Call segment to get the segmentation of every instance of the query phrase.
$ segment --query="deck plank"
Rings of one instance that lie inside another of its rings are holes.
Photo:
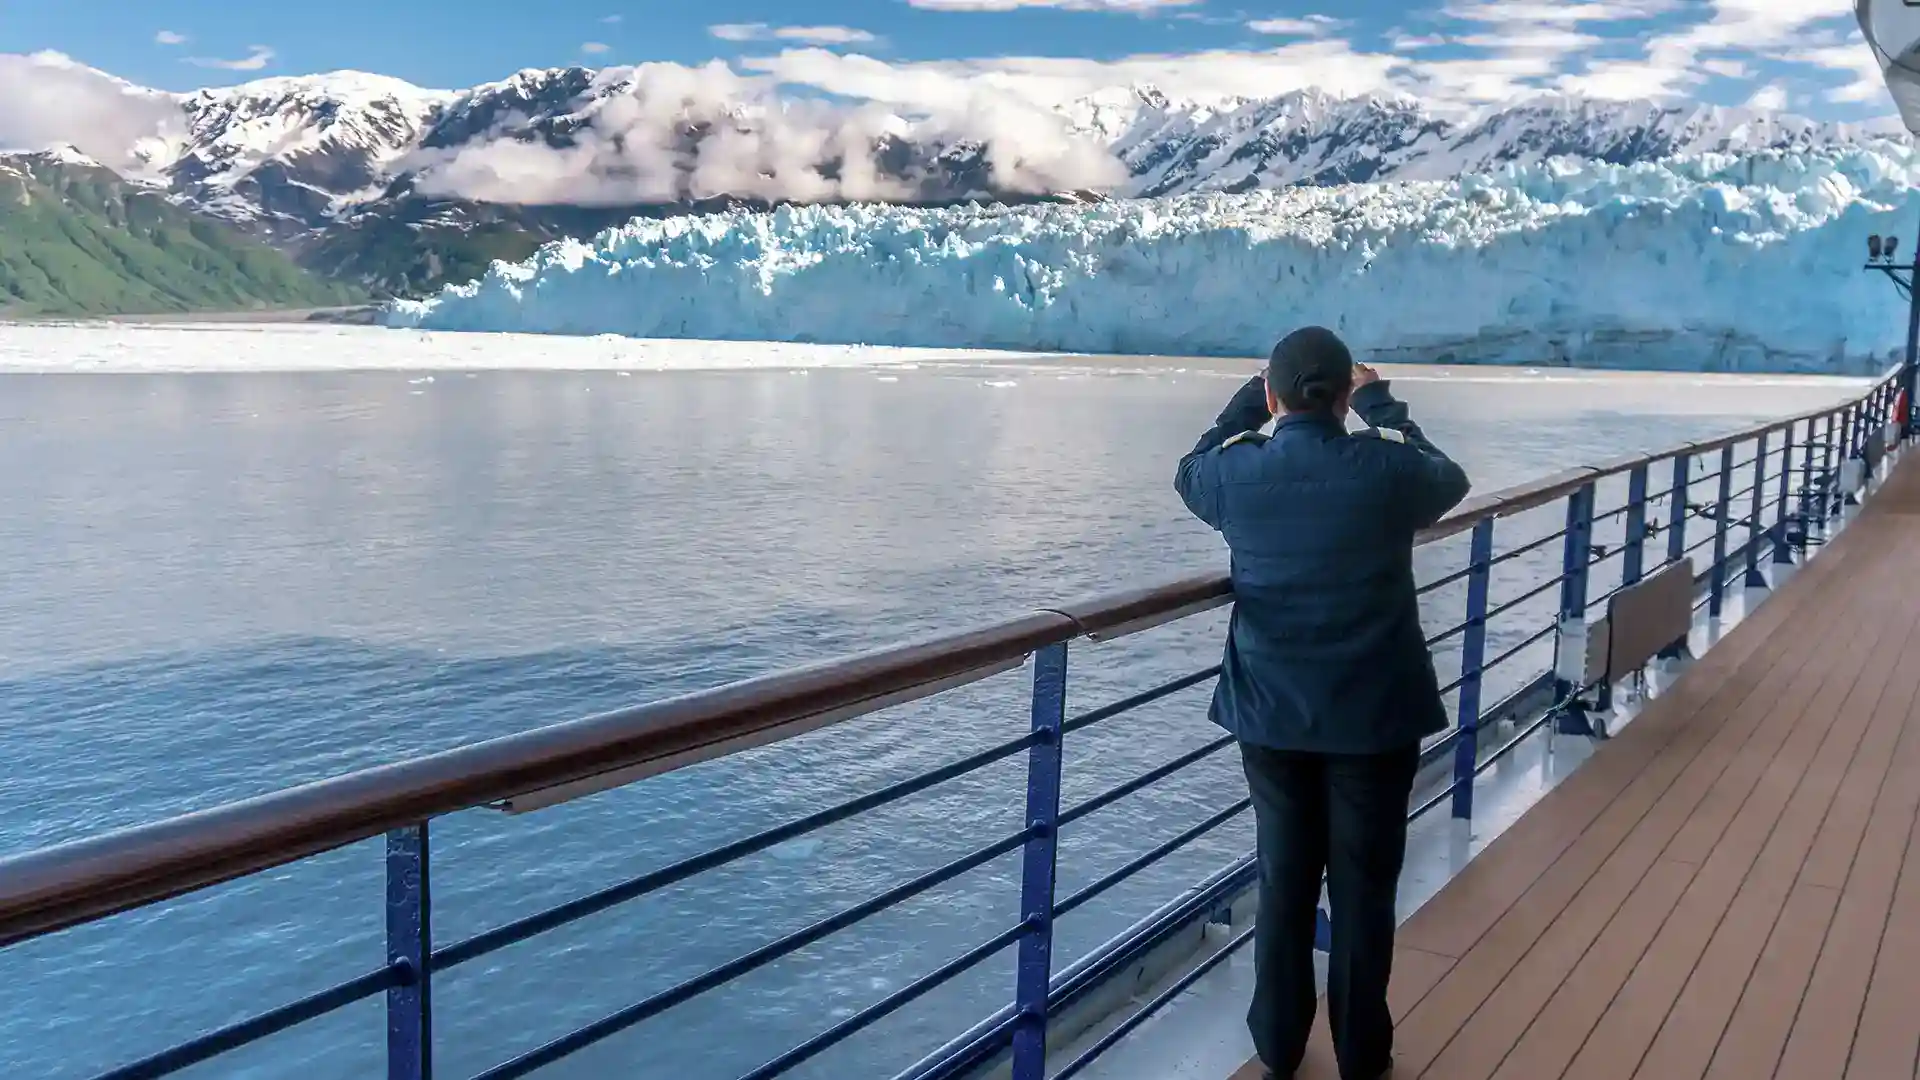
[[[1560,993],[1542,1006],[1540,1016],[1497,1075],[1512,1079],[1561,1073],[1584,1044],[1602,1011],[1606,1010],[1676,906],[1677,897],[1668,898],[1669,879],[1644,883],[1621,907],[1614,926],[1609,929],[1615,940],[1586,953]],[[1697,808],[1689,821],[1689,827],[1701,827],[1710,820],[1723,833],[1730,816],[1730,803],[1722,799],[1717,812]],[[1773,714],[1777,717],[1797,717],[1798,706],[1808,700],[1804,692],[1781,699]],[[1663,857],[1668,862],[1697,871],[1700,862],[1678,858],[1681,852],[1698,857],[1692,849],[1669,850]],[[1643,922],[1634,905],[1654,904],[1659,914]],[[1799,669],[1803,687],[1810,684],[1810,674],[1804,665]],[[1630,924],[1623,930],[1618,924],[1623,920]],[[1717,842],[1720,832],[1708,834]],[[1653,896],[1642,895],[1650,888]]]
[[[1661,859],[1652,867],[1593,946],[1543,1004],[1521,1038],[1494,1074],[1495,1080],[1524,1080],[1561,1074],[1584,1043],[1592,1027],[1639,962],[1698,871],[1697,865]]]
[[[1707,743],[1691,760],[1683,746],[1669,746],[1541,879],[1539,887],[1521,899],[1455,969],[1456,976],[1475,975],[1479,982],[1458,978],[1407,1019],[1399,1045],[1406,1073],[1469,1077],[1491,1075],[1533,1016],[1650,866],[1683,831],[1713,839],[1791,732],[1803,710],[1832,675],[1810,656],[1786,663],[1757,652],[1710,696],[1679,699],[1642,719],[1677,718],[1687,724],[1691,742]],[[1844,656],[1856,632],[1838,627],[1820,637],[1837,659]],[[1522,963],[1534,977],[1511,977]],[[1441,1059],[1452,1044],[1470,1048]],[[1714,724],[1716,714],[1731,714],[1732,721]],[[1549,808],[1550,795],[1533,813]]]
[[[1423,906],[1402,928],[1402,939],[1443,955],[1462,956],[1628,786],[1643,777],[1649,762],[1676,758],[1686,747],[1675,747],[1691,730],[1684,721],[1709,698],[1725,692],[1724,678],[1751,670],[1766,670],[1771,661],[1762,654],[1769,632],[1818,599],[1811,588],[1788,592],[1764,606],[1696,663],[1701,676],[1671,687],[1662,710],[1639,718],[1608,745],[1608,755],[1598,755],[1555,789],[1556,812],[1549,815],[1526,814],[1464,869],[1447,888],[1471,895],[1471,902]],[[1802,569],[1801,575],[1815,580],[1838,577],[1847,552],[1838,546]]]
[[[1920,666],[1901,663],[1920,646],[1920,625],[1910,627],[1900,651],[1883,662],[1893,672],[1874,710],[1869,727],[1843,777],[1833,778],[1830,763],[1816,763],[1802,792],[1817,784],[1829,804],[1825,819],[1810,842],[1793,890],[1720,1044],[1707,1075],[1715,1080],[1768,1076],[1774,1072],[1839,905],[1844,879],[1837,887],[1817,878],[1829,874],[1827,868],[1809,866],[1820,852],[1822,839],[1854,851],[1855,837],[1830,833],[1827,827],[1841,804],[1840,794],[1856,790],[1877,794],[1881,789],[1900,735],[1907,727],[1920,686]],[[1772,878],[1760,884],[1767,890],[1787,887]]]
[[[1910,455],[1840,535],[1585,764],[1490,845],[1402,928],[1393,991],[1398,1080],[1766,1080],[1920,1078],[1920,1027],[1910,1019],[1920,994],[1920,677],[1920,591],[1889,584],[1920,580],[1920,455]],[[1299,1080],[1335,1077],[1324,1023],[1320,1024]]]
[[[1848,1077],[1858,1080],[1874,1076],[1902,1077],[1920,1072],[1920,1023],[1915,1022],[1915,1003],[1920,1001],[1920,828],[1912,825],[1890,917],[1885,927],[1850,1058]]]
[[[1839,890],[1803,882],[1795,887],[1770,934],[1737,1006],[1714,1052],[1706,1075],[1709,1080],[1750,1080],[1773,1075],[1838,903]]]
[[[1824,690],[1845,686],[1864,665],[1863,629],[1841,626],[1820,635],[1820,649],[1778,666],[1795,672],[1786,690],[1767,703],[1764,698],[1732,715],[1704,712],[1693,719],[1705,727],[1719,722],[1722,731],[1735,731],[1746,721],[1741,713],[1761,712],[1762,726],[1738,751],[1677,831],[1663,854],[1671,860],[1697,867],[1694,877],[1635,968],[1597,1020],[1563,1075],[1616,1080],[1633,1075],[1644,1052],[1653,1044],[1672,1004],[1692,975],[1694,966],[1767,840],[1791,792],[1762,781],[1797,771],[1813,754],[1820,732],[1799,723]]]
[[[1785,904],[1834,795],[1882,698],[1896,702],[1897,714],[1904,716],[1915,687],[1913,681],[1902,676],[1903,687],[1890,688],[1920,613],[1920,605],[1899,604],[1896,614],[1885,620],[1862,619],[1862,625],[1883,627],[1870,652],[1856,643],[1853,654],[1865,654],[1864,663],[1837,669],[1827,685],[1845,695],[1832,719],[1823,725],[1816,702],[1803,708],[1794,736],[1820,748],[1810,759],[1783,754],[1776,758],[1743,814],[1767,814],[1777,802],[1785,804],[1772,819],[1770,834],[1725,912],[1636,1075],[1651,1080],[1704,1076]]]
[[[1920,804],[1920,717],[1910,712],[1893,765],[1877,794],[1869,822],[1842,893],[1840,904],[1775,1075],[1782,1078],[1825,1076],[1875,1077],[1866,1067],[1849,1072],[1853,1046],[1911,834],[1916,804]]]

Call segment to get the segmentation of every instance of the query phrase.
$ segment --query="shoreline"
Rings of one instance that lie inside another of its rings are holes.
[[[0,335],[10,327],[19,332],[12,343],[0,336],[0,374],[152,374],[453,373],[556,372],[646,374],[688,372],[857,370],[875,372],[985,370],[1063,376],[1243,378],[1259,369],[1265,357],[1177,356],[692,339],[660,339],[386,328],[375,322],[378,306],[359,305],[324,308],[0,320]],[[1408,382],[1583,382],[1627,379],[1746,384],[1853,385],[1872,376],[1860,372],[1596,367],[1533,363],[1434,363],[1376,362],[1383,374]],[[265,334],[283,335],[277,348],[198,346],[188,340],[223,333],[252,338]],[[416,339],[411,347],[374,346],[370,354],[404,353],[405,362],[364,362],[376,332],[384,340]],[[113,332],[174,331],[174,335],[158,334],[144,347],[134,347]],[[29,341],[39,334],[66,339],[48,349],[49,340]]]
[[[112,314],[102,315],[66,315],[0,316],[0,326],[93,325],[97,324],[151,326],[194,324],[260,325],[285,324],[376,325],[381,305],[361,304],[329,307]]]

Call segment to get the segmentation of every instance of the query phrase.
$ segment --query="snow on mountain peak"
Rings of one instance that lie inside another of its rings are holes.
[[[347,105],[356,105],[388,99],[406,102],[417,101],[432,102],[450,100],[455,91],[424,88],[399,78],[354,70],[338,70],[310,75],[267,77],[225,86],[204,88],[181,97],[191,100],[228,100],[238,98],[262,100],[319,99]]]
[[[1266,98],[1176,99],[1152,83],[1111,87],[1057,107],[1059,132],[987,109],[931,125],[876,108],[842,109],[819,102],[760,97],[762,84],[723,65],[532,68],[465,90],[430,89],[359,70],[262,79],[170,97],[184,121],[180,130],[138,140],[127,157],[150,169],[163,169],[177,198],[236,221],[288,236],[325,227],[370,203],[403,193],[490,203],[602,205],[727,194],[779,201],[851,198],[938,199],[1097,188],[1122,197],[1431,177],[1566,154],[1619,162],[1701,152],[1850,141],[1861,134],[1842,127],[1743,111],[1542,96],[1467,118],[1441,114],[1405,95],[1346,97],[1310,88]],[[850,184],[836,177],[852,165],[880,170],[873,180]],[[675,177],[707,177],[682,193]],[[617,178],[652,172],[659,176],[636,184]]]
[[[41,159],[53,164],[95,168],[106,168],[103,164],[71,144],[60,144],[25,156],[32,158]]]
[[[180,202],[305,249],[334,242],[375,262],[392,261],[394,229],[414,230],[409,244],[462,244],[460,234],[485,228],[525,238],[581,234],[636,214],[672,214],[732,204],[873,200],[934,204],[969,199],[1016,202],[1082,191],[1122,198],[1407,180],[1436,180],[1567,156],[1623,164],[1689,155],[1856,144],[1879,132],[1748,110],[1544,95],[1467,115],[1440,112],[1404,94],[1348,97],[1309,88],[1269,97],[1178,98],[1151,84],[1111,87],[1048,111],[1004,97],[935,117],[774,93],[763,78],[715,65],[529,69],[465,90],[428,89],[382,75],[353,71],[262,79],[177,96],[111,82],[110,97],[138,104],[126,125],[92,127],[80,149],[128,176],[155,178]],[[70,62],[36,67],[23,92],[59,100],[108,77]],[[51,143],[74,134],[52,123],[46,132],[14,132]],[[375,280],[350,255],[327,265]]]
[[[377,197],[391,178],[391,168],[413,148],[437,112],[457,96],[451,91],[424,89],[399,79],[356,71],[340,71],[316,75],[261,79],[180,96],[189,131],[166,164],[175,192],[187,201],[233,220],[269,227],[287,219],[295,230],[308,228],[357,200]]]

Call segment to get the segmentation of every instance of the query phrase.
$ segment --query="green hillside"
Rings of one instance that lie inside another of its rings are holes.
[[[227,227],[171,204],[159,194],[128,183],[107,168],[57,153],[0,156],[0,316],[95,315],[331,306],[362,299],[356,288],[319,278],[299,268],[288,257]]]

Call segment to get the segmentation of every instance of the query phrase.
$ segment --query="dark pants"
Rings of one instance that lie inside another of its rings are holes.
[[[1342,1080],[1374,1080],[1389,1067],[1393,1033],[1387,998],[1396,925],[1397,887],[1406,847],[1408,802],[1419,759],[1418,748],[1378,755],[1337,755],[1278,751],[1242,743],[1241,750],[1257,821],[1260,896],[1256,927],[1256,987],[1248,1019],[1255,1048],[1277,1078],[1290,1078],[1302,1060],[1317,1009],[1312,955],[1323,871],[1328,884],[1332,932],[1328,987],[1329,1020]]]

